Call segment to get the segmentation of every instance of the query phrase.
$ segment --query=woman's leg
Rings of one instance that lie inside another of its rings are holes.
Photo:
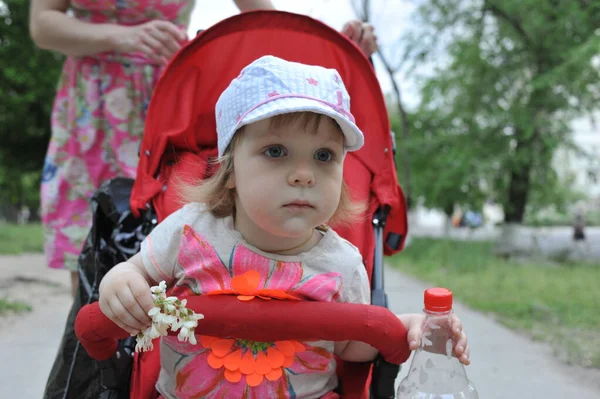
[[[72,271],[70,272],[71,278],[71,288],[72,296],[74,299],[77,294],[79,283],[79,275],[78,271]]]

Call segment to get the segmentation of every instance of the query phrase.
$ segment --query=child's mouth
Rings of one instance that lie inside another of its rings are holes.
[[[284,205],[285,208],[292,209],[310,209],[315,208],[307,201],[295,201]]]

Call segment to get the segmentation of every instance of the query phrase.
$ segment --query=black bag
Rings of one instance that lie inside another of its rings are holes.
[[[139,251],[140,244],[158,222],[150,210],[137,219],[132,213],[129,206],[129,199],[133,183],[133,179],[117,178],[104,183],[96,192],[91,200],[93,216],[93,225],[78,259],[79,289],[69,314],[59,349],[49,376],[44,393],[44,399],[128,399],[135,341],[134,337],[119,341],[118,349],[113,358],[103,362],[92,360],[80,345],[74,333],[74,321],[80,308],[84,305],[98,300],[98,288],[101,280],[111,267],[126,260]]]

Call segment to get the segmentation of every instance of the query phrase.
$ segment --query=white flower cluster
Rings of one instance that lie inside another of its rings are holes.
[[[186,308],[187,300],[180,300],[176,297],[166,297],[166,285],[165,281],[161,281],[159,285],[151,287],[154,304],[155,306],[147,313],[152,319],[152,325],[145,330],[137,334],[135,352],[153,350],[153,339],[163,336],[167,336],[169,327],[173,331],[179,330],[178,339],[183,342],[188,341],[194,345],[197,343],[195,336],[195,329],[199,320],[204,318],[204,315],[195,313],[191,310]]]

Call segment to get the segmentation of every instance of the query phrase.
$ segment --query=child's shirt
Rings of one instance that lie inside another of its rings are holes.
[[[370,286],[359,250],[331,229],[323,230],[320,242],[309,251],[293,256],[266,253],[248,244],[234,228],[232,217],[216,218],[200,204],[188,204],[162,221],[142,243],[140,252],[144,267],[155,281],[165,280],[170,288],[168,294],[180,297],[205,294],[232,289],[232,280],[235,286],[256,283],[256,272],[261,277],[257,289],[268,290],[282,290],[298,299],[332,302],[370,303]],[[305,342],[280,341],[272,343],[260,343],[217,337],[198,336],[197,345],[179,342],[176,337],[164,337],[161,341],[161,370],[156,389],[167,399],[178,398],[320,398],[337,387],[334,343],[329,341]],[[197,331],[201,332],[201,319]]]

